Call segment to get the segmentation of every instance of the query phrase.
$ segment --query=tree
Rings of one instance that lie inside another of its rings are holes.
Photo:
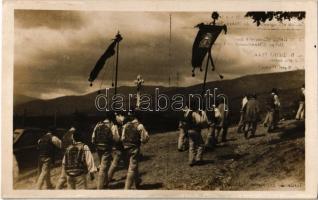
[[[289,20],[289,21],[293,18],[295,18],[299,20],[301,20],[305,18],[305,12],[285,12],[280,11],[276,12],[247,12],[245,16],[246,17],[251,17],[254,21],[252,22],[257,24],[258,27],[261,23],[265,23],[268,19],[268,21],[272,21],[274,19],[280,22],[281,22],[284,20]]]

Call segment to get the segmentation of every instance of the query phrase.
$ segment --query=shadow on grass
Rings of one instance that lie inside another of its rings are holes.
[[[200,166],[209,164],[213,164],[216,162],[213,160],[203,160],[195,165]]]
[[[257,134],[252,137],[250,138],[253,138],[262,137],[266,135],[264,134]]]
[[[236,138],[229,138],[231,139],[226,139],[226,142],[235,141],[238,139]]]
[[[148,190],[159,189],[163,187],[163,183],[159,182],[161,183],[156,183],[142,184],[140,185],[139,189],[144,190]]]
[[[234,160],[238,160],[246,155],[247,155],[247,153],[242,155],[240,154],[232,153],[234,154],[227,154],[218,156],[216,157],[220,160],[228,160],[232,159]]]
[[[149,155],[141,154],[139,158],[140,163],[141,162],[151,160],[151,159],[153,156],[154,155]]]
[[[279,139],[276,139],[269,142],[269,144],[275,144],[279,143],[283,141],[292,140],[299,138],[301,138],[305,136],[305,124],[302,122],[298,122],[298,121],[293,123],[293,127],[291,128],[287,128],[282,131],[283,133],[281,134]]]
[[[297,126],[291,129],[287,129],[286,132],[285,130],[281,136],[281,139],[294,139],[302,137],[306,136],[305,135],[305,126],[304,122],[299,121],[301,122],[296,121],[298,122],[293,123]]]
[[[124,189],[125,183],[125,181],[119,181],[121,182],[117,182],[109,184],[109,189]]]

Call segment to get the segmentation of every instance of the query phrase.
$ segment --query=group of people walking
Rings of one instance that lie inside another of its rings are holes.
[[[227,138],[227,133],[229,125],[229,108],[225,101],[222,99],[215,104],[215,108],[211,113],[210,111],[209,120],[206,112],[200,109],[194,100],[189,106],[185,107],[182,118],[179,124],[178,151],[185,151],[189,149],[189,165],[191,166],[202,163],[202,157],[204,150],[214,148],[219,141],[219,136],[222,132],[221,142],[226,142]],[[240,114],[240,119],[237,130],[238,133],[244,133],[244,137],[247,139],[254,137],[257,129],[257,124],[261,121],[260,114],[260,104],[255,93],[248,93],[242,99]],[[273,88],[268,96],[265,107],[266,109],[266,116],[262,126],[267,127],[267,132],[274,132],[278,127],[278,123],[280,120],[280,115],[281,103],[279,99],[277,88]],[[303,84],[299,100],[299,107],[295,118],[298,120],[304,120],[305,112],[305,88]],[[208,132],[205,143],[204,141],[201,132],[204,128],[208,128]]]
[[[259,102],[255,93],[247,94],[243,97],[241,110],[240,119],[238,126],[237,132],[240,133],[244,132],[245,139],[246,138],[254,137],[257,127],[257,125],[260,120],[260,107]],[[281,105],[278,95],[278,90],[275,88],[273,88],[269,97],[265,103],[266,111],[265,121],[261,124],[265,127],[268,127],[266,132],[271,132],[277,129],[277,125],[280,119],[279,113]],[[248,134],[250,131],[250,137]]]
[[[96,150],[99,160],[98,166],[96,164],[94,158],[90,149],[81,136],[75,126],[71,127],[61,140],[57,137],[53,135],[54,130],[50,130],[38,141],[39,159],[39,176],[37,182],[37,188],[41,190],[46,183],[47,188],[52,188],[51,179],[51,170],[54,157],[54,148],[59,148],[63,152],[62,167],[60,176],[56,185],[56,189],[60,189],[64,188],[66,183],[68,189],[87,189],[87,177],[94,181],[96,172],[98,175],[96,184],[98,189],[104,189],[109,187],[109,183],[113,180],[114,175],[121,161],[126,168],[127,172],[125,184],[125,189],[131,189],[134,184],[136,189],[140,188],[141,179],[139,173],[138,166],[140,155],[140,145],[149,141],[149,135],[142,123],[141,124],[135,113],[128,113],[114,113],[102,121],[97,123],[91,135],[91,142]],[[227,141],[227,133],[229,125],[229,109],[227,103],[221,98],[217,103],[213,111],[208,113],[201,109],[197,101],[192,101],[184,108],[179,126],[178,151],[189,151],[189,166],[199,165],[203,163],[203,154],[206,149],[213,149],[218,143]],[[247,139],[254,137],[260,120],[260,107],[259,102],[255,93],[245,94],[242,100],[239,122],[237,132],[244,133],[244,137]],[[265,107],[267,112],[265,119],[262,125],[267,128],[268,133],[274,131],[277,127],[280,118],[279,113],[281,105],[279,98],[277,89],[273,88]],[[299,106],[296,116],[296,120],[303,120],[305,116],[305,89],[303,85],[300,92]],[[209,129],[205,142],[202,136],[201,131],[207,128]]]
[[[54,147],[62,149],[64,155],[62,161],[62,167],[60,176],[55,188],[62,189],[66,183],[68,189],[87,189],[87,176],[92,180],[96,179],[94,173],[98,172],[97,183],[97,189],[103,189],[108,188],[109,184],[112,180],[121,160],[127,169],[127,174],[125,184],[125,189],[131,189],[134,184],[137,190],[141,182],[138,169],[138,164],[140,156],[140,145],[149,141],[149,135],[143,125],[138,119],[134,113],[129,113],[125,116],[124,113],[117,113],[112,116],[108,117],[102,121],[97,123],[92,134],[92,143],[96,149],[99,160],[97,167],[90,149],[88,145],[84,144],[83,139],[76,127],[71,127],[61,140],[52,134],[53,130],[49,130],[47,134],[38,140],[39,158],[39,176],[37,182],[37,188],[41,190],[45,183],[48,188],[52,188],[50,171],[52,167],[54,156]]]
[[[189,105],[185,107],[182,118],[180,121],[179,126],[178,151],[185,151],[189,148],[189,164],[191,167],[195,165],[199,165],[203,163],[202,158],[203,153],[205,148],[212,148],[219,142],[219,138],[222,132],[221,140],[222,142],[226,141],[227,132],[229,123],[228,114],[228,108],[226,103],[222,100],[218,101],[216,107],[212,113],[211,120],[209,120],[206,111],[200,109],[200,107],[197,101],[194,100],[190,102],[189,101]],[[207,140],[204,142],[201,132],[205,128],[213,128],[209,132],[207,136]]]

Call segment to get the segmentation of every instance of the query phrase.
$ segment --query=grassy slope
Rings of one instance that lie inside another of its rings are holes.
[[[149,143],[143,147],[142,151],[144,155],[142,162],[140,162],[140,171],[142,175],[143,183],[143,189],[176,189],[199,190],[289,190],[297,190],[304,189],[304,127],[303,123],[290,120],[281,122],[280,127],[282,129],[275,133],[267,134],[263,127],[258,127],[257,136],[249,140],[245,140],[242,134],[237,134],[234,128],[230,128],[228,136],[229,141],[214,150],[204,154],[205,164],[200,166],[189,167],[187,164],[188,152],[178,152],[176,149],[178,133],[174,132],[153,135]],[[34,170],[33,172],[24,172],[18,183],[13,184],[15,188],[31,189],[35,187],[36,175]],[[115,181],[109,186],[113,189],[123,189],[126,170],[122,169],[115,176]],[[55,184],[61,168],[57,167],[53,171],[53,184]],[[90,182],[88,186],[92,189],[96,187],[94,182]],[[202,135],[206,136],[206,130]]]

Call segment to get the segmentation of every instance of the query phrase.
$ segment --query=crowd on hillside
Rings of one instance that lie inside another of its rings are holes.
[[[54,158],[54,149],[59,148],[63,153],[63,157],[60,175],[58,181],[55,185],[55,189],[63,189],[66,185],[68,189],[87,189],[87,176],[93,181],[97,173],[96,185],[98,189],[105,189],[109,187],[109,183],[113,180],[114,174],[120,164],[124,165],[127,171],[126,179],[124,189],[140,188],[142,180],[138,169],[139,161],[141,156],[140,149],[141,145],[147,143],[149,139],[149,134],[141,122],[136,112],[121,112],[108,115],[104,120],[97,123],[91,135],[91,141],[95,148],[99,159],[99,163],[95,163],[92,152],[79,133],[75,124],[71,127],[61,140],[53,134],[55,130],[51,129],[38,141],[39,163],[39,176],[37,180],[37,189],[49,188],[53,188],[51,181],[51,171]],[[218,143],[227,141],[227,133],[229,126],[229,113],[228,105],[223,101],[218,101],[212,113],[206,113],[199,105],[197,101],[192,101],[184,108],[179,125],[178,151],[189,151],[189,166],[199,165],[203,163],[203,155],[206,149],[212,149],[216,147]],[[237,129],[237,133],[243,133],[246,139],[254,137],[257,131],[257,127],[260,121],[260,107],[259,102],[255,93],[248,93],[242,99],[242,103],[240,113],[240,119]],[[267,132],[273,132],[277,128],[279,120],[281,103],[279,98],[278,89],[272,88],[266,107],[267,113],[265,119],[261,125],[267,128]],[[298,120],[304,120],[305,116],[305,88],[303,84],[300,95],[299,102],[299,106],[295,118]],[[201,131],[207,127],[209,131],[206,140],[203,139]]]

